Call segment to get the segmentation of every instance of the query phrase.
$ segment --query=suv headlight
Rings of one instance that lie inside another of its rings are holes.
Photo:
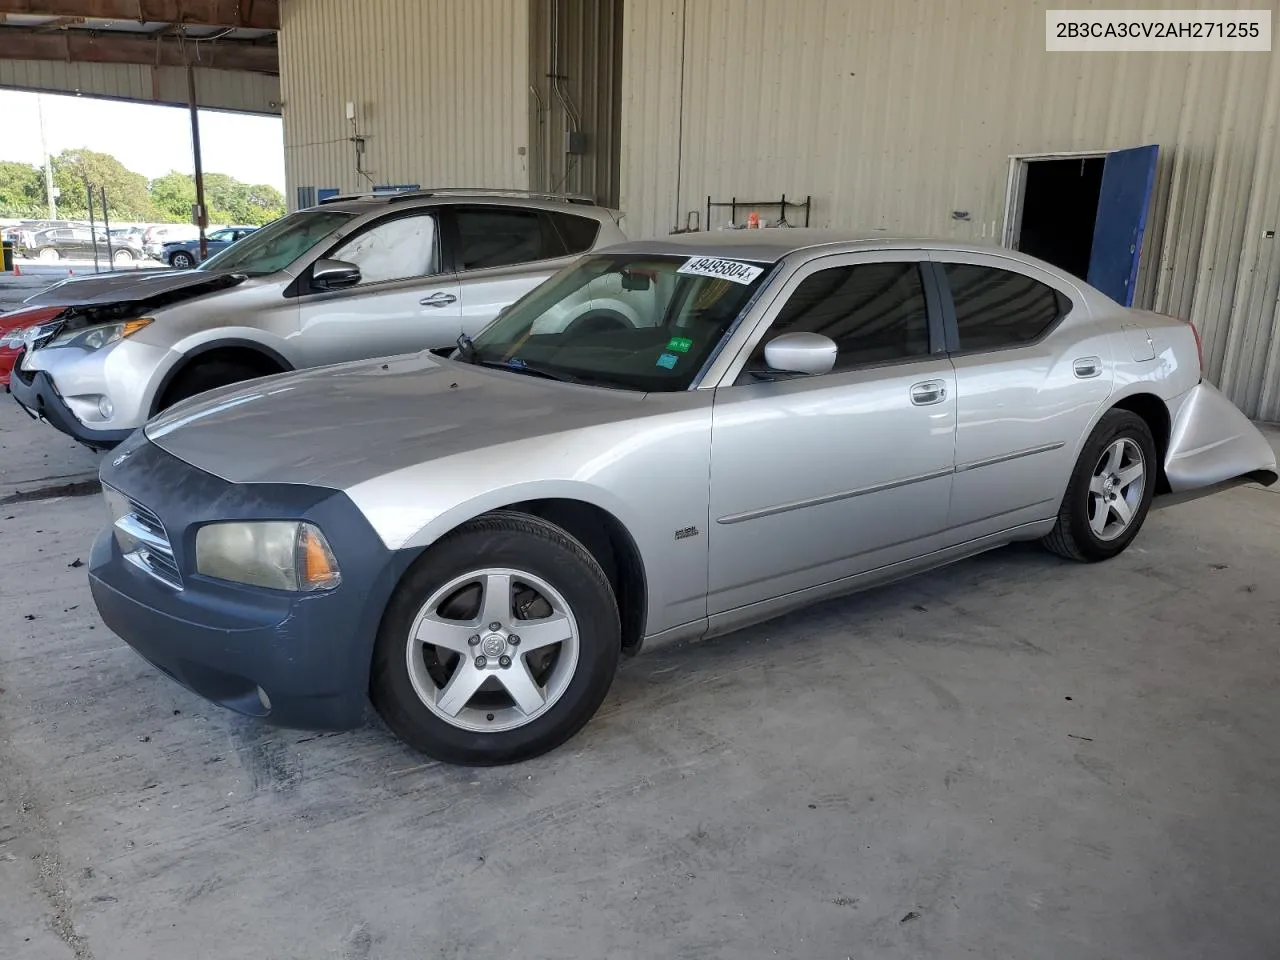
[[[305,592],[334,588],[341,583],[340,571],[328,542],[317,527],[307,522],[279,521],[217,522],[200,527],[196,536],[196,569],[202,575],[245,584],[284,590]]]
[[[67,347],[74,346],[89,350],[96,350],[126,338],[138,332],[155,321],[152,317],[143,317],[127,321],[94,326],[60,335],[49,342],[48,347]]]

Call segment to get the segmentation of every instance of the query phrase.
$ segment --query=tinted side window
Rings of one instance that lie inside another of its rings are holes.
[[[459,244],[456,260],[458,270],[469,270],[525,263],[547,258],[549,254],[544,251],[544,237],[541,217],[534,211],[498,208],[489,209],[458,209],[456,215]]]
[[[918,263],[862,263],[818,271],[801,282],[773,323],[764,341],[784,332],[815,332],[836,341],[838,352],[835,369],[926,356],[930,349],[926,300]]]
[[[564,242],[568,254],[577,254],[590,250],[597,238],[600,228],[599,222],[593,219],[554,211],[550,216],[557,232]]]
[[[1023,274],[977,265],[948,263],[944,265],[953,300],[961,350],[985,350],[1028,343],[1038,338],[1071,309],[1071,301],[1058,291]]]

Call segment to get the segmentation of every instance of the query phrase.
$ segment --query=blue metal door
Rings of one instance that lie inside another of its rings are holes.
[[[1089,283],[1125,306],[1132,306],[1150,197],[1153,186],[1158,150],[1157,144],[1110,152],[1106,157],[1100,191],[1087,278]]]

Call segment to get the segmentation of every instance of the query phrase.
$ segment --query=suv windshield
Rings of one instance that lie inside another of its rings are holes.
[[[640,391],[672,392],[685,390],[763,280],[768,265],[701,257],[639,255],[599,255],[586,258],[555,276],[509,308],[459,352],[458,359],[566,380]]]
[[[277,219],[207,260],[196,269],[205,271],[242,273],[252,276],[269,275],[285,268],[344,222],[353,218],[356,214],[331,210],[304,210]]]

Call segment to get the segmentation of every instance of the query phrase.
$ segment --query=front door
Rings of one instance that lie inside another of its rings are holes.
[[[1073,298],[1080,295],[1071,285],[1033,266],[992,254],[948,252],[936,254],[956,379],[957,414],[956,461],[947,544],[962,543],[1056,515],[1076,454],[1076,444],[1112,386],[1112,354],[1109,336],[1104,329],[1082,337],[1079,328],[1063,330],[1060,322],[1076,308]]]
[[[865,572],[935,550],[946,522],[952,477],[955,424],[955,376],[941,337],[940,316],[931,324],[919,252],[881,253],[825,257],[801,268],[780,293],[767,326],[734,384],[717,388],[713,417],[709,531],[709,615]],[[763,365],[763,347],[773,336],[794,330],[828,335],[838,346],[836,366],[828,375],[773,379]]]
[[[300,298],[300,346],[307,365],[318,365],[368,357],[386,356],[454,345],[462,329],[458,282],[452,273],[442,271],[438,227],[435,215],[431,211],[415,210],[378,220],[360,232],[343,240],[324,257],[356,264],[362,272],[359,284],[339,291],[326,292],[308,288],[308,275],[299,278],[306,291]]]

